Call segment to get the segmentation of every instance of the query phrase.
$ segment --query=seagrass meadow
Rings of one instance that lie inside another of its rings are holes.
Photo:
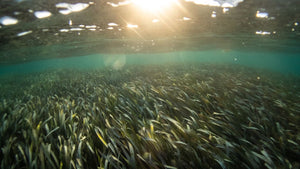
[[[190,64],[140,65],[127,65],[120,70],[116,70],[108,67],[91,70],[57,69],[27,74],[9,75],[1,77],[0,84],[0,141],[1,151],[0,156],[2,169],[71,169],[75,168],[90,169],[148,168],[159,169],[163,168],[170,169],[196,168],[205,169],[250,169],[254,168],[281,169],[295,169],[300,168],[299,158],[300,154],[300,110],[300,80],[299,76],[276,73],[237,65],[223,64]]]

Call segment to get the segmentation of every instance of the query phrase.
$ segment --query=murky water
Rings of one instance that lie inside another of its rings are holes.
[[[1,168],[123,168],[226,168],[230,169],[251,168],[299,168],[300,145],[300,76],[300,36],[299,32],[300,16],[300,2],[296,0],[155,0],[64,1],[11,0],[0,2],[0,124]]]

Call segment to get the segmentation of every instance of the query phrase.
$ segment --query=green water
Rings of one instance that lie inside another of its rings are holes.
[[[116,67],[117,70],[127,65],[147,65],[156,64],[181,63],[222,63],[243,65],[252,68],[263,69],[269,71],[274,71],[280,73],[300,75],[300,58],[298,57],[298,53],[285,53],[281,52],[279,53],[269,52],[271,53],[263,52],[242,52],[218,50],[211,50],[207,51],[183,51],[166,53],[144,54],[141,53],[137,54],[98,54],[83,56],[64,58],[53,59],[38,61],[27,62],[22,64],[0,66],[0,74],[5,75],[5,74],[26,73],[66,68],[83,69],[94,69],[106,67]]]

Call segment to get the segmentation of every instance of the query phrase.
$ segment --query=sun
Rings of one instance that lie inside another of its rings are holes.
[[[135,4],[137,7],[142,9],[143,10],[150,12],[159,12],[165,10],[173,5],[178,1],[176,0],[132,0],[133,4]]]

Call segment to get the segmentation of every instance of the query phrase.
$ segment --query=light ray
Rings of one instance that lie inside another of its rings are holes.
[[[133,4],[135,4],[135,5],[143,10],[150,12],[157,12],[162,11],[168,8],[177,3],[177,0],[132,0]]]

